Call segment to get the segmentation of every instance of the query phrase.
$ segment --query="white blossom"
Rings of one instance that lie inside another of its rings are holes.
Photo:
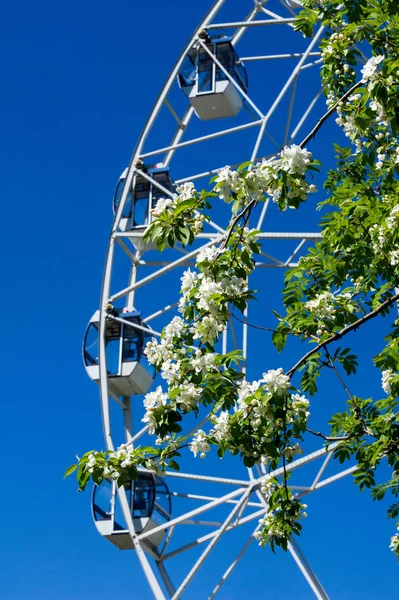
[[[213,344],[225,327],[225,322],[223,321],[218,313],[206,315],[200,320],[194,323],[190,329],[190,332],[193,333],[193,339],[201,339],[204,344],[208,343]]]
[[[210,370],[214,368],[215,362],[215,354],[210,352],[202,353],[201,349],[197,349],[194,356],[190,361],[189,368],[194,369],[197,373],[201,372],[205,374]]]
[[[374,56],[369,59],[361,70],[362,77],[364,81],[371,81],[375,78],[378,65],[384,60],[385,56],[383,55],[377,55],[379,56]]]
[[[192,440],[189,445],[190,450],[193,452],[196,458],[199,453],[201,458],[205,458],[206,453],[210,451],[210,446],[207,441],[207,437],[204,431],[200,428],[194,435]]]
[[[274,485],[271,481],[269,477],[265,477],[261,482],[261,491],[268,499],[271,494],[274,487]]]
[[[334,295],[330,292],[327,291],[316,295],[314,299],[309,301],[305,303],[305,308],[310,312],[320,319],[330,319],[334,316],[335,310],[334,306],[335,300]]]
[[[303,413],[304,413],[306,417],[310,414],[308,410],[309,404],[309,400],[303,395],[301,395],[297,393],[293,394],[292,393],[291,399],[292,405],[291,403],[292,409],[296,414]]]
[[[222,249],[212,245],[213,246],[208,246],[201,249],[198,253],[196,261],[197,264],[201,263],[205,261],[209,262],[213,262],[223,251]]]
[[[168,395],[162,392],[161,386],[158,386],[155,391],[147,393],[144,398],[144,402],[143,402],[146,412],[142,420],[143,423],[148,423],[149,427],[149,432],[152,436],[155,433],[156,421],[154,413],[156,409],[160,406],[166,405],[168,399]]]
[[[175,316],[169,324],[165,327],[164,331],[165,339],[168,340],[176,336],[180,336],[181,333],[184,326],[184,322],[182,318],[178,316]]]
[[[265,384],[266,389],[271,393],[280,395],[284,393],[289,389],[290,385],[290,380],[288,376],[283,374],[283,368],[279,368],[275,370],[272,369],[263,374],[263,378],[262,380]]]
[[[299,444],[300,443],[297,443],[293,446],[287,446],[283,451],[285,456],[288,460],[292,460],[293,457],[297,454],[303,454],[303,450]]]
[[[394,553],[399,554],[399,533],[397,533],[391,537],[390,544],[390,548]],[[399,526],[398,529],[399,531]]]
[[[189,269],[184,272],[182,277],[181,280],[182,283],[181,292],[184,296],[190,293],[193,288],[195,286],[198,279],[198,273]]]
[[[198,309],[206,311],[211,311],[215,306],[213,299],[214,296],[220,295],[222,291],[221,286],[212,279],[208,277],[203,277],[199,286],[198,291],[196,295],[197,301],[197,305]]]
[[[240,278],[234,275],[233,277],[224,276],[220,282],[220,288],[222,289],[223,293],[229,296],[234,297],[239,297],[246,292],[247,292],[248,288],[247,282],[242,278]]]
[[[300,146],[294,144],[290,146],[285,146],[281,153],[281,165],[283,169],[288,171],[289,173],[303,175],[310,161],[312,154],[305,149],[300,148]]]
[[[152,341],[147,342],[144,353],[147,358],[148,362],[156,365],[167,361],[174,358],[174,347],[172,343],[168,340],[164,338],[159,341],[152,337]]]
[[[96,460],[95,454],[90,454],[88,458],[87,466],[89,473],[93,473],[94,469],[95,466],[97,461]]]
[[[176,188],[177,191],[179,195],[179,200],[182,201],[190,199],[194,197],[195,197],[196,191],[193,183],[191,182],[185,182]]]
[[[151,214],[156,217],[160,217],[162,213],[173,204],[173,202],[171,198],[160,198],[157,202],[156,206],[151,210]]]
[[[248,406],[245,401],[250,397],[254,395],[259,388],[260,384],[259,380],[251,383],[244,379],[239,382],[237,387],[238,389],[238,395],[237,410],[247,410]]]
[[[229,415],[228,411],[222,411],[219,416],[213,416],[212,421],[214,425],[214,430],[213,428],[215,438],[218,442],[227,441],[229,440],[231,436],[229,426],[229,419],[230,415]]]
[[[390,253],[389,258],[391,266],[395,266],[399,265],[399,250],[395,250]]]
[[[399,224],[399,204],[394,206],[386,220],[386,224],[389,229],[393,229],[393,228],[398,226]]]
[[[215,180],[215,187],[219,193],[219,197],[225,201],[226,203],[229,202],[230,196],[232,192],[237,193],[243,188],[243,183],[240,177],[238,172],[231,170],[229,166],[225,166],[224,168],[219,171],[217,176]]]
[[[383,389],[386,394],[390,394],[391,392],[391,381],[393,373],[391,369],[387,369],[387,370],[382,371],[382,376],[381,380]]]
[[[179,360],[175,362],[170,361],[172,360],[166,360],[161,366],[161,377],[167,381],[169,385],[176,384],[180,377],[180,369],[181,365]]]
[[[375,253],[379,254],[384,245],[386,241],[386,232],[383,228],[378,225],[373,225],[375,226],[370,227],[369,231],[372,238],[372,247]]]
[[[202,388],[196,386],[192,383],[185,382],[179,385],[179,392],[175,399],[175,403],[180,404],[181,409],[187,412],[193,410],[197,405],[202,395]]]

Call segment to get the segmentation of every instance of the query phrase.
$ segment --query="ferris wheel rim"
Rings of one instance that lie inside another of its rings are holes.
[[[106,445],[108,450],[115,450],[113,442],[109,412],[110,394],[108,386],[105,343],[106,303],[115,301],[129,293],[127,288],[116,294],[110,295],[110,286],[115,249],[117,240],[115,236],[118,231],[119,224],[128,192],[132,185],[137,174],[144,174],[136,165],[138,159],[150,157],[151,153],[142,153],[145,142],[154,123],[172,86],[184,58],[198,36],[200,30],[206,28],[227,0],[216,0],[191,37],[171,71],[148,117],[132,155],[126,174],[122,195],[114,217],[108,244],[101,290],[99,322],[99,346],[100,390],[103,425]],[[125,491],[121,489],[120,498],[123,512],[138,555],[139,560],[153,591],[155,598],[164,599],[164,594],[151,569],[148,559],[143,551],[141,543],[152,534],[148,531],[138,535],[135,529],[134,524],[130,514]],[[316,576],[311,571],[304,570],[304,575],[317,597],[324,600],[328,598]],[[194,109],[191,105],[186,111],[181,121],[183,128],[177,130],[177,144],[183,134],[186,122],[189,122],[194,113]],[[234,492],[245,505],[245,499],[251,495],[257,484],[249,485],[242,492],[242,499],[238,490]],[[177,599],[191,581],[190,572],[174,593],[172,597]],[[214,244],[216,239],[222,240],[226,232],[222,229],[206,245]],[[324,29],[320,27],[309,49],[309,55]],[[130,288],[135,285],[137,290],[137,268],[131,276]],[[267,114],[262,116],[261,127],[266,128],[268,118]],[[266,0],[255,3],[255,8],[267,4]],[[141,254],[138,249],[135,254],[135,259],[139,259]],[[173,144],[164,150],[170,153],[173,149]],[[173,156],[169,154],[167,160],[168,165]],[[181,263],[188,259],[186,255],[181,259]],[[259,143],[254,152],[255,156],[259,148]],[[210,597],[213,598],[218,590],[214,591]],[[241,505],[237,504],[237,513]],[[200,249],[194,251],[193,257]],[[291,81],[285,85],[290,86]],[[168,589],[168,584],[163,580]],[[310,232],[310,236],[316,236]],[[239,484],[238,480],[233,484]],[[295,547],[291,553],[295,553]]]

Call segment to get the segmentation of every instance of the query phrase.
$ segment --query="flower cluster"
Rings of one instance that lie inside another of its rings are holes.
[[[263,378],[262,380],[265,384],[265,389],[272,394],[283,395],[290,387],[290,380],[288,376],[282,373],[284,369],[280,368],[276,370],[270,370],[266,373],[263,373]]]
[[[395,204],[386,218],[387,219],[379,218],[379,223],[372,225],[369,229],[373,251],[377,256],[385,258],[386,255],[392,267],[396,267],[399,263],[399,252],[395,245],[396,245],[395,241],[399,224],[399,205]],[[387,205],[390,201],[387,196],[383,196],[382,201],[382,206]]]
[[[391,394],[391,382],[393,374],[392,369],[382,370],[382,375],[381,382],[383,391],[387,394]]]
[[[151,209],[151,214],[155,217],[159,217],[163,214],[166,209],[170,208],[173,204],[173,200],[170,198],[159,198],[157,202],[157,203],[153,209]]]
[[[198,443],[206,443],[210,446],[201,450],[202,454],[208,452],[211,446],[215,444],[235,454],[239,452],[244,456],[251,459],[255,463],[267,464],[271,459],[269,454],[270,446],[276,439],[280,439],[280,456],[285,456],[289,463],[295,455],[303,453],[299,443],[289,443],[288,439],[301,438],[300,432],[305,430],[309,412],[309,401],[305,396],[298,393],[290,394],[291,382],[280,368],[270,370],[263,374],[263,378],[257,381],[249,382],[244,379],[238,382],[236,386],[236,399],[233,414],[226,410],[221,410],[219,414],[213,414],[210,419],[213,426],[207,435],[202,429],[194,440],[199,442],[189,445],[196,456],[200,452]],[[256,441],[248,442],[256,431]],[[286,408],[282,414],[281,410],[282,404]]]
[[[181,185],[177,186],[176,190],[178,193],[178,200],[183,201],[191,199],[196,197],[197,193],[197,192],[193,183],[191,182],[186,182]]]
[[[148,424],[149,428],[149,432],[151,435],[155,433],[156,427],[156,421],[155,412],[158,408],[167,404],[168,399],[168,395],[162,391],[161,386],[158,386],[155,391],[147,393],[144,400],[144,406],[146,410],[145,414],[142,420],[143,422]]]
[[[192,440],[189,445],[190,450],[191,450],[196,458],[199,453],[201,459],[206,457],[206,453],[210,451],[210,446],[207,440],[207,436],[204,431],[200,428],[194,435]]]
[[[374,56],[369,59],[361,70],[362,77],[363,81],[367,82],[372,85],[374,84],[378,76],[378,65],[384,60],[385,56],[383,55],[377,55],[379,56]]]
[[[218,192],[219,196],[224,202],[229,203],[230,199],[232,193],[237,194],[241,192],[245,192],[244,183],[238,172],[233,170],[228,166],[226,166],[218,172],[218,174],[215,180],[215,190]]]
[[[250,197],[256,200],[262,200],[265,195],[271,197],[274,202],[278,202],[281,209],[285,209],[287,205],[293,208],[298,206],[300,201],[305,201],[309,194],[316,191],[316,187],[306,181],[306,175],[311,165],[311,153],[297,145],[285,146],[276,158],[268,159],[256,164],[249,164],[247,168],[240,171],[236,171],[227,166],[220,170],[215,178],[215,190],[221,199],[228,203],[236,200],[239,207]]]
[[[290,146],[285,146],[281,152],[281,162],[280,162],[282,170],[294,175],[304,175],[309,165],[312,156],[311,152],[301,148],[300,146],[294,144]]]
[[[335,320],[339,311],[353,312],[357,306],[353,299],[353,287],[350,292],[348,287],[346,291],[340,293],[327,291],[318,293],[313,299],[309,300],[305,303],[304,307],[316,321],[317,330],[316,332],[317,336],[321,336],[331,330],[331,327],[335,325]]]
[[[231,438],[229,415],[228,411],[222,411],[219,416],[214,415],[211,419],[214,426],[213,430],[211,432],[218,443],[223,441],[228,442]]]
[[[309,301],[305,303],[305,308],[310,312],[319,320],[332,319],[336,311],[335,308],[335,297],[333,293],[327,291],[322,293],[317,294],[314,299]]]
[[[391,551],[398,555],[399,558],[399,533],[395,533],[391,538],[390,543],[390,547]],[[399,530],[399,525],[398,527],[398,532]]]
[[[300,500],[292,495],[292,492],[288,491],[275,479],[270,481],[266,480],[262,484],[261,490],[264,494],[269,503],[269,508],[264,516],[259,521],[259,529],[254,536],[262,547],[269,542],[273,550],[275,546],[280,546],[286,549],[292,532],[299,533],[301,527],[298,522],[302,518],[306,518],[307,514],[306,511],[307,505],[300,502]],[[273,509],[270,508],[271,500],[273,500]]]

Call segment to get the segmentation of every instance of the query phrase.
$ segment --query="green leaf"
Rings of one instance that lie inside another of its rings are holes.
[[[183,201],[178,204],[173,213],[176,218],[178,216],[182,213],[187,210],[191,210],[193,208],[197,206],[198,202],[196,199],[192,198],[193,199],[188,199]]]
[[[243,163],[238,167],[237,172],[240,172],[244,170],[249,166],[254,163],[251,162],[253,161],[247,161]]]
[[[64,474],[64,479],[70,475],[78,468],[78,464],[73,464],[67,468]]]
[[[177,470],[175,471],[180,471],[180,467],[178,463],[177,462],[173,460],[169,460],[168,462],[168,466],[172,469]]]

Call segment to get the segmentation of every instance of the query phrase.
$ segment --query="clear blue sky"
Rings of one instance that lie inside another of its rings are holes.
[[[97,388],[87,378],[81,362],[81,340],[89,317],[97,307],[108,234],[111,223],[111,199],[116,179],[128,161],[146,117],[171,66],[210,2],[189,3],[184,0],[144,2],[126,1],[111,4],[103,1],[56,3],[43,0],[34,3],[23,1],[3,4],[0,9],[0,42],[2,91],[0,99],[2,194],[2,301],[3,329],[1,421],[3,436],[2,518],[0,522],[0,600],[104,600],[112,596],[146,600],[151,597],[132,552],[120,552],[99,537],[91,521],[89,493],[78,495],[74,480],[63,481],[62,474],[77,453],[103,445]],[[384,517],[384,507],[371,502],[367,492],[361,494],[346,481],[319,493],[308,502],[312,511],[305,528],[302,546],[331,597],[338,600],[397,598],[397,564],[387,545],[394,526]],[[304,600],[313,598],[289,556],[274,556],[253,546],[220,598],[242,600],[253,597]],[[380,393],[378,372],[369,379],[369,362],[358,384],[357,394]],[[210,577],[226,549],[227,540],[205,568],[203,577]],[[200,577],[186,598],[203,600]],[[324,399],[335,400],[328,379],[323,389]],[[377,330],[369,328],[365,346]],[[276,367],[259,363],[259,369]],[[330,406],[320,409],[327,416]]]

